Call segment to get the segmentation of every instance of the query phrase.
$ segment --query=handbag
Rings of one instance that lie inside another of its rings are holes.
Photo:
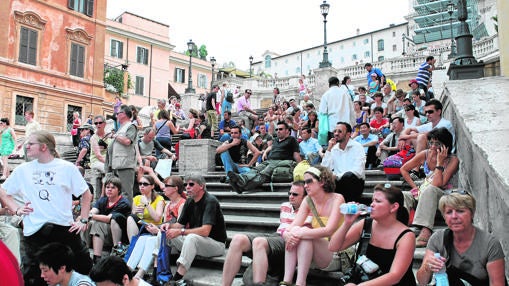
[[[158,285],[164,285],[170,281],[173,276],[171,270],[170,266],[170,262],[171,246],[166,243],[166,236],[165,232],[161,232],[161,238],[159,251],[157,257],[157,265],[156,280],[158,283]]]
[[[318,138],[319,144],[323,146],[328,145],[328,141],[329,123],[327,114],[321,113],[319,113],[318,116],[319,123],[318,134]]]
[[[357,263],[354,263],[352,268],[347,272],[345,274],[341,279],[344,283],[351,283],[358,284],[362,282],[368,281],[377,277],[382,274],[379,269],[375,273],[369,274],[365,272],[362,266]],[[365,256],[371,235],[372,220],[373,219],[369,217],[365,219],[363,229],[359,243],[356,255],[356,260],[361,256]]]

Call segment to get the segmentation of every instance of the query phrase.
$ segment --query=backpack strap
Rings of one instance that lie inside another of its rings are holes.
[[[360,239],[357,253],[357,257],[364,255],[366,253],[369,242],[370,238],[371,240],[372,219],[371,217],[367,217],[364,221],[364,224]]]

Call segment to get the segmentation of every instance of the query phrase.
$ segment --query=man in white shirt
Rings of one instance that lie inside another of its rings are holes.
[[[334,77],[329,78],[329,90],[323,94],[322,98],[320,103],[319,112],[328,116],[329,126],[329,138],[333,138],[333,132],[337,122],[346,122],[349,124],[355,123],[355,115],[352,101],[350,95],[346,92],[341,92],[339,86],[340,82],[337,77],[333,76]]]
[[[329,140],[328,147],[322,161],[322,165],[330,169],[336,177],[336,193],[341,193],[344,197],[346,202],[353,201],[359,201],[364,188],[366,155],[361,144],[350,139],[352,130],[351,125],[345,122],[339,122],[335,125],[334,134],[334,138]]]

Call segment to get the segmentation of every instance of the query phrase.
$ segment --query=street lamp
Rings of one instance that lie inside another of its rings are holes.
[[[451,42],[451,51],[447,58],[451,59],[454,58],[456,55],[456,49],[454,40],[453,35],[453,31],[452,24],[453,20],[452,15],[455,9],[455,5],[451,2],[450,1],[447,5],[447,11],[450,17],[449,16],[450,24]]]
[[[250,65],[250,69],[249,73],[250,75],[250,79],[252,76],[252,70],[253,56],[250,56],[249,59]]]
[[[320,6],[321,14],[323,15],[324,19],[324,45],[323,60],[319,65],[320,68],[329,67],[331,66],[331,64],[328,60],[327,43],[327,39],[326,34],[327,36],[326,28],[326,24],[327,22],[326,17],[327,17],[330,6],[325,0],[324,0],[322,4]]]
[[[188,86],[185,90],[185,93],[195,93],[195,89],[193,88],[192,87],[192,53],[194,49],[195,43],[191,40],[188,41],[187,46],[189,54],[189,69],[188,82]]]
[[[214,69],[216,62],[216,61],[215,57],[211,57],[210,59],[212,70],[211,82],[210,86],[211,84],[211,90],[212,88],[212,87],[214,79]]]

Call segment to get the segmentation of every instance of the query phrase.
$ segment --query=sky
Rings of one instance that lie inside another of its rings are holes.
[[[207,46],[208,58],[215,57],[218,67],[229,62],[234,62],[237,68],[249,70],[249,57],[253,56],[255,62],[261,61],[263,53],[268,50],[281,55],[324,44],[323,19],[319,7],[323,0],[257,0],[253,1],[237,0],[188,0],[184,1],[164,0],[107,0],[107,18],[113,19],[125,11],[169,25],[170,29],[170,44],[175,45],[175,51],[184,52],[190,39],[199,46],[203,45]],[[404,18],[409,12],[409,0],[326,0],[330,7],[327,19],[327,41],[332,42],[356,35],[356,30],[359,29],[361,34],[387,27],[391,24],[398,24],[406,22]]]

